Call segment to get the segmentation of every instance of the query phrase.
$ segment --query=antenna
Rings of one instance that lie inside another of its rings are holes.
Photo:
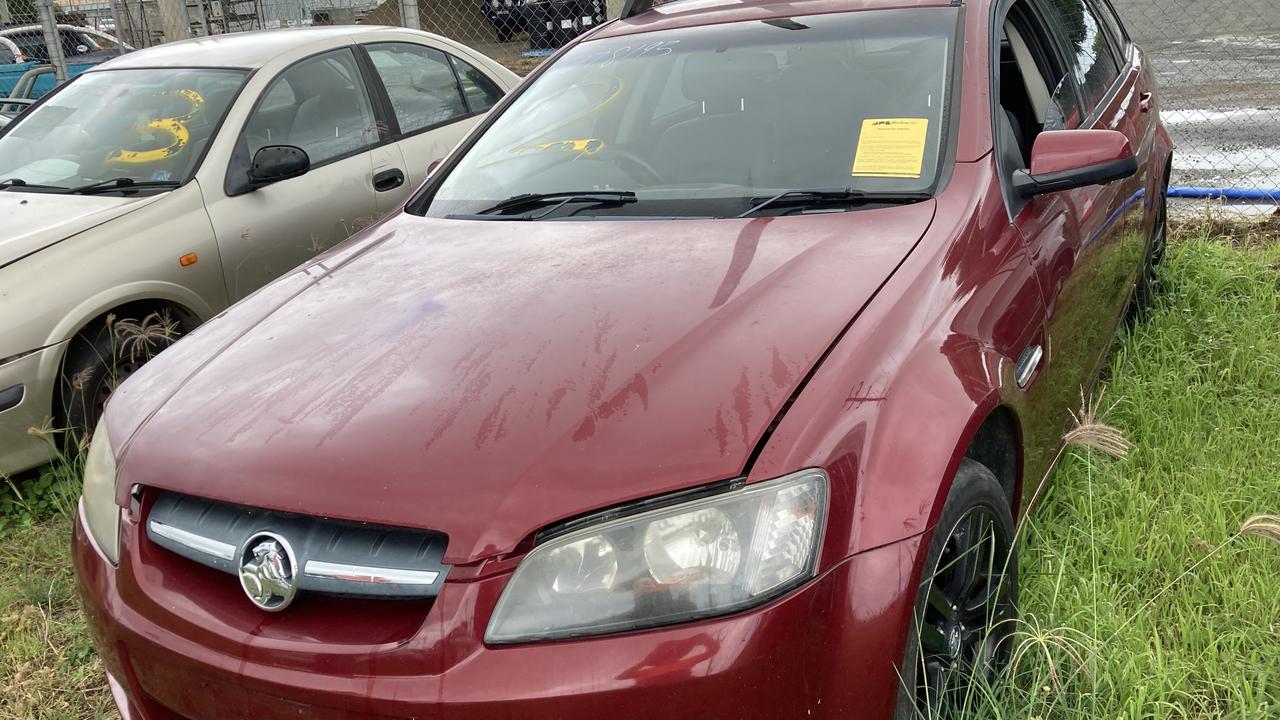
[[[626,0],[623,7],[620,15],[620,19],[626,19],[645,12],[653,7],[654,0]]]

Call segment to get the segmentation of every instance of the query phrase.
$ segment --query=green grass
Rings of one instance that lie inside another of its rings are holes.
[[[1023,622],[1016,638],[1019,659],[1003,683],[976,690],[972,718],[1135,720],[1149,718],[1258,720],[1280,717],[1280,544],[1238,532],[1243,521],[1257,513],[1280,514],[1280,222],[1246,228],[1200,223],[1177,234],[1163,272],[1164,291],[1149,318],[1119,339],[1110,370],[1099,388],[1109,424],[1126,434],[1135,447],[1123,461],[1075,447],[1066,453],[1038,509],[1022,530]],[[51,472],[18,484],[0,502],[0,718],[89,718],[115,715],[76,607],[68,554],[69,512],[75,492],[71,472]]]
[[[70,555],[71,522],[78,493],[78,463],[48,467],[34,477],[6,484],[6,493],[0,493],[0,718],[55,720],[75,718],[117,717],[77,604]]]
[[[1280,717],[1280,545],[1238,531],[1244,521],[1257,513],[1280,514],[1280,223],[1273,221],[1227,239],[1218,234],[1225,228],[1203,223],[1180,231],[1162,272],[1162,293],[1148,319],[1120,338],[1107,375],[1098,388],[1107,423],[1125,433],[1135,447],[1124,460],[1077,447],[1069,450],[1052,478],[1043,503],[1022,530],[1021,558],[1023,623],[1016,640],[1021,656],[1008,683],[976,692],[971,718],[1256,719]]]

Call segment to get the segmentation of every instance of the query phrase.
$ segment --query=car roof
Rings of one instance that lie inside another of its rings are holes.
[[[349,43],[356,37],[363,39],[381,32],[405,32],[405,28],[353,25],[269,29],[200,37],[168,43],[132,52],[103,64],[94,69],[109,70],[135,68],[180,67],[229,67],[255,69],[263,66],[285,53],[314,47],[316,51]]]
[[[940,7],[958,4],[951,0],[676,0],[672,2],[656,5],[653,9],[630,18],[620,20],[602,28],[592,39],[687,27],[753,20],[762,20],[818,14],[924,7]]]

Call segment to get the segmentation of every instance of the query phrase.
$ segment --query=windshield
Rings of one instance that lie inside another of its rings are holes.
[[[954,7],[844,13],[696,27],[584,42],[568,52],[525,90],[480,137],[429,198],[426,214],[436,217],[492,211],[494,204],[520,194],[616,191],[635,192],[626,202],[590,203],[579,199],[557,211],[559,217],[622,216],[730,216],[746,210],[762,200],[792,190],[841,188],[873,194],[930,192],[938,176],[958,15]],[[778,203],[776,211],[797,212],[795,205]]]
[[[10,182],[6,190],[23,190],[22,185],[74,187],[121,178],[134,181],[186,182],[197,169],[198,161],[246,76],[243,71],[216,69],[138,69],[93,72],[80,75],[47,101],[18,117],[0,138],[0,183]]]

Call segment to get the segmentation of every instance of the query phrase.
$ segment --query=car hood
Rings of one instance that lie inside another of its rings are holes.
[[[141,197],[128,197],[97,195],[68,195],[32,192],[0,191],[0,262],[1,268],[74,235],[143,207],[160,199],[164,194]]]
[[[933,219],[934,201],[909,206],[816,216],[694,221],[475,222],[400,215],[259,293],[166,352],[120,388],[107,414],[112,438],[133,437],[121,451],[121,486],[152,486],[257,507],[390,525],[435,529],[449,534],[446,562],[466,563],[506,553],[546,524],[623,502],[737,476],[799,382],[916,244]]]

